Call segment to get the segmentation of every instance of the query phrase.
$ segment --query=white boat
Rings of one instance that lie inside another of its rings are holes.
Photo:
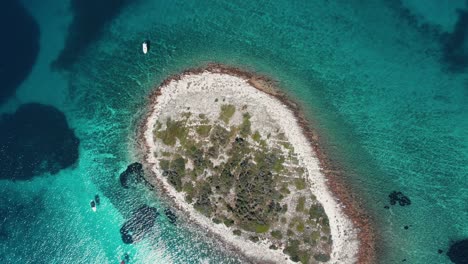
[[[90,204],[91,206],[91,208],[95,213],[97,209],[96,208],[96,204],[94,200],[91,200]]]
[[[148,52],[150,47],[148,46],[150,46],[150,42],[147,40],[143,42],[142,45],[142,50],[144,54],[148,54],[146,53]]]

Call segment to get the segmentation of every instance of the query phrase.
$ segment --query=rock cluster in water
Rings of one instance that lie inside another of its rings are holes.
[[[175,214],[171,209],[167,208],[164,211],[164,212],[170,223],[175,224],[176,220],[177,220],[177,216]]]
[[[450,246],[449,250],[448,250],[447,254],[451,261],[456,264],[468,264],[468,239],[464,239],[456,242]]]
[[[126,221],[123,225],[120,230],[122,241],[127,244],[131,244],[140,240],[144,237],[145,234],[149,232],[154,225],[157,217],[160,215],[156,208],[144,205],[134,212],[130,219]]]
[[[66,168],[74,164],[78,160],[79,154],[78,150],[79,144],[79,140],[75,135],[73,130],[69,127],[64,114],[54,107],[35,103],[22,105],[14,114],[9,114],[3,115],[0,119],[0,179],[21,180],[28,180],[32,178],[36,175],[40,175],[45,173],[56,174],[62,169]]]
[[[120,182],[122,187],[124,188],[128,188],[135,185],[139,183],[145,182],[143,168],[141,163],[139,163],[135,162],[135,163],[130,164],[125,171],[120,174]]]
[[[395,205],[398,201],[399,206],[406,206],[411,204],[411,200],[401,192],[393,191],[389,196],[391,205]]]

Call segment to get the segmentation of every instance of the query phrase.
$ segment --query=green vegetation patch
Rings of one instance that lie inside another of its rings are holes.
[[[283,237],[283,236],[280,230],[273,230],[275,231],[271,231],[271,236],[276,239],[282,239]]]
[[[156,131],[160,129],[161,129],[162,125],[161,121],[160,123],[159,120],[157,120],[156,123],[155,129]]]
[[[288,185],[287,184],[283,184],[280,189],[280,192],[283,194],[290,194],[290,192],[288,188]]]
[[[176,158],[170,161],[165,159],[160,159],[159,162],[160,167],[163,171],[163,176],[167,177],[169,183],[178,191],[182,191],[182,179],[185,175],[186,171],[185,170],[185,165],[186,161],[183,157],[179,156],[176,157]]]
[[[320,262],[326,262],[330,260],[330,256],[327,254],[326,254],[321,253],[319,254],[314,255],[314,259]]]
[[[306,187],[306,182],[304,178],[296,178],[295,177],[294,182],[296,189],[301,190],[305,189]]]
[[[192,182],[187,182],[183,184],[183,189],[182,189],[185,193],[186,194],[185,199],[188,203],[192,203],[193,201],[193,197],[195,194],[195,189]]]
[[[178,191],[184,191],[186,200],[198,211],[216,223],[222,223],[228,227],[233,227],[235,235],[241,235],[255,242],[260,239],[267,238],[286,246],[284,251],[295,261],[306,263],[318,261],[311,256],[325,257],[317,254],[328,248],[331,240],[328,219],[320,204],[314,204],[309,207],[310,200],[316,203],[315,197],[306,191],[292,192],[292,190],[305,190],[308,184],[303,176],[305,169],[297,166],[287,166],[297,159],[289,142],[278,141],[277,132],[262,138],[258,131],[253,132],[251,126],[251,117],[249,113],[243,113],[241,125],[229,124],[237,109],[233,105],[221,104],[220,121],[207,119],[205,114],[194,115],[184,114],[182,120],[174,121],[167,119],[164,131],[161,126],[154,131],[156,137],[168,146],[181,145],[176,148],[163,149],[159,158],[159,165],[168,181]],[[281,202],[286,197],[297,201],[288,210],[288,203]],[[187,163],[193,166],[186,169]],[[322,241],[322,236],[328,239]]]
[[[177,138],[178,139],[182,142],[186,139],[188,134],[188,130],[185,126],[185,121],[172,121],[169,117],[166,122],[166,129],[164,130],[160,130],[156,132],[156,137],[162,140],[162,142],[166,145],[170,146],[174,146],[176,142]]]
[[[304,222],[300,221],[296,226],[296,230],[301,233],[304,232],[305,227]]]
[[[196,130],[198,134],[199,135],[203,137],[207,137],[209,134],[211,130],[212,126],[210,125],[201,125],[199,126],[198,126]]]
[[[183,117],[187,119],[191,117],[192,113],[190,112],[185,112],[181,114],[182,116]]]
[[[281,156],[279,156],[275,161],[274,166],[273,164],[273,169],[276,173],[280,173],[284,168],[283,164],[284,162],[284,158]]]
[[[239,128],[240,135],[245,138],[251,134],[251,124],[250,119],[251,117],[249,113],[248,112],[243,114],[243,119],[242,123]]]
[[[234,114],[236,110],[234,105],[228,104],[224,104],[226,105],[221,105],[221,110],[219,118],[221,120],[225,123],[228,124],[231,118]]]
[[[269,225],[267,224],[256,224],[255,228],[255,232],[258,233],[266,233],[269,229]]]
[[[169,157],[173,154],[170,152],[169,152],[164,151],[161,153],[163,157]]]
[[[312,241],[317,242],[320,238],[320,232],[318,231],[314,231],[311,233],[311,237]]]
[[[290,256],[291,260],[297,262],[308,263],[310,256],[308,252],[300,249],[301,242],[299,240],[291,239],[288,242],[288,243],[283,252],[288,255]]]
[[[198,211],[206,216],[210,216],[213,210],[213,206],[210,199],[210,194],[211,196],[212,192],[210,184],[206,181],[199,181],[196,186],[197,192],[196,202],[194,204],[194,208]]]
[[[298,202],[296,206],[296,210],[297,212],[301,212],[304,211],[305,202],[305,198],[306,197],[302,196],[300,198],[299,196]]]
[[[234,223],[235,222],[231,219],[227,218],[225,218],[223,222],[224,222],[224,224],[228,227],[232,226]]]
[[[324,210],[322,206],[318,204],[312,204],[310,208],[309,209],[309,217],[312,221],[314,219],[318,220],[321,217],[326,217]]]
[[[221,146],[219,147],[225,146],[229,143],[230,135],[229,131],[228,131],[224,128],[221,126],[217,125],[213,127],[212,132],[210,136],[210,142],[215,146]]]
[[[259,132],[258,131],[254,131],[256,132],[252,135],[252,139],[257,142],[259,142],[261,138],[261,136]]]
[[[249,239],[254,242],[258,242],[259,241],[259,237],[257,236],[249,236]]]
[[[165,159],[160,159],[159,161],[159,165],[162,170],[165,171],[169,170],[170,165],[170,161]]]

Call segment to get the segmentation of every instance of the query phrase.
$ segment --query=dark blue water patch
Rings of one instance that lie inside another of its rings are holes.
[[[0,179],[21,180],[30,180],[33,176],[45,173],[56,174],[62,169],[66,168],[74,164],[78,159],[78,154],[79,140],[75,135],[73,130],[69,127],[64,114],[54,107],[35,103],[22,105],[14,114],[5,114],[0,119]]]
[[[171,224],[175,225],[177,220],[177,216],[176,215],[170,208],[166,208],[164,211],[165,214]]]
[[[61,69],[69,69],[75,62],[86,50],[90,44],[99,39],[102,31],[109,22],[120,13],[123,8],[135,0],[102,0],[98,1],[90,0],[71,0],[71,9],[74,15],[74,17],[69,27],[65,45],[58,57],[52,64],[53,67]]]
[[[468,264],[468,239],[464,239],[464,240],[457,241],[451,245],[447,253],[447,254],[452,262],[456,264]]]
[[[411,25],[415,27],[420,31],[437,39],[440,41],[442,54],[441,63],[445,69],[456,73],[464,71],[468,66],[468,10],[458,10],[458,18],[456,23],[452,32],[448,33],[443,33],[438,25],[428,24],[425,20],[421,20],[402,4],[401,0],[396,1],[389,1],[385,3],[398,11],[401,17],[407,21]],[[435,54],[438,53],[430,49],[423,50],[426,54]],[[468,0],[466,5],[468,9]]]
[[[136,184],[144,182],[144,173],[143,168],[141,163],[139,163],[135,162],[135,163],[130,164],[125,171],[121,173],[119,179],[122,187],[127,189],[131,186],[135,186]]]
[[[159,213],[156,208],[144,205],[137,209],[133,214],[130,219],[126,221],[123,225],[120,230],[121,235],[123,243],[130,244],[136,242],[142,239],[151,229],[154,226],[156,219],[159,215]]]
[[[395,205],[397,203],[401,206],[406,206],[411,204],[411,201],[408,196],[404,195],[402,192],[393,191],[388,195],[390,202],[391,205]]]
[[[454,72],[460,72],[465,70],[468,66],[468,10],[459,10],[459,16],[456,24],[453,31],[449,34],[445,34],[442,38],[444,59],[448,65],[448,69]]]
[[[5,102],[7,98],[14,94],[16,89],[30,73],[35,62],[39,51],[39,43],[40,33],[39,26],[33,18],[21,4],[18,0],[2,0],[0,3],[0,32],[1,36],[0,47],[0,104]]]

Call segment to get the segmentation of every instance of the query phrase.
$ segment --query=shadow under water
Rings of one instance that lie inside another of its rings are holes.
[[[79,140],[75,135],[73,130],[69,127],[64,114],[54,107],[35,103],[21,105],[18,110],[13,114],[5,114],[0,119],[0,165],[0,179],[21,180],[28,180],[37,175],[45,173],[56,174],[62,169],[66,168],[74,164],[78,159],[79,154],[78,152]]]
[[[68,34],[66,38],[66,42],[63,49],[56,60],[52,64],[53,67],[64,69],[69,69],[89,46],[100,37],[104,27],[127,5],[133,1],[131,0],[106,0],[102,1],[84,0],[71,0],[71,9],[74,15],[74,17],[68,29]]]
[[[0,104],[6,101],[8,97],[12,96],[17,88],[30,73],[35,62],[39,51],[39,44],[40,32],[39,27],[34,19],[21,4],[20,1],[12,0],[2,0],[0,3],[0,33],[2,37],[2,41],[0,41]]]
[[[138,241],[142,239],[146,233],[150,232],[151,228],[154,226],[156,219],[159,215],[159,213],[156,208],[151,207],[146,205],[142,205],[138,210],[136,210],[133,214],[131,218],[124,223],[120,230],[123,242],[127,244],[131,244]]]
[[[449,34],[444,36],[445,41],[443,41],[444,45],[443,46],[444,60],[449,64],[449,68],[451,71],[458,72],[465,70],[468,65],[468,10],[460,10],[458,19],[453,31]]]

